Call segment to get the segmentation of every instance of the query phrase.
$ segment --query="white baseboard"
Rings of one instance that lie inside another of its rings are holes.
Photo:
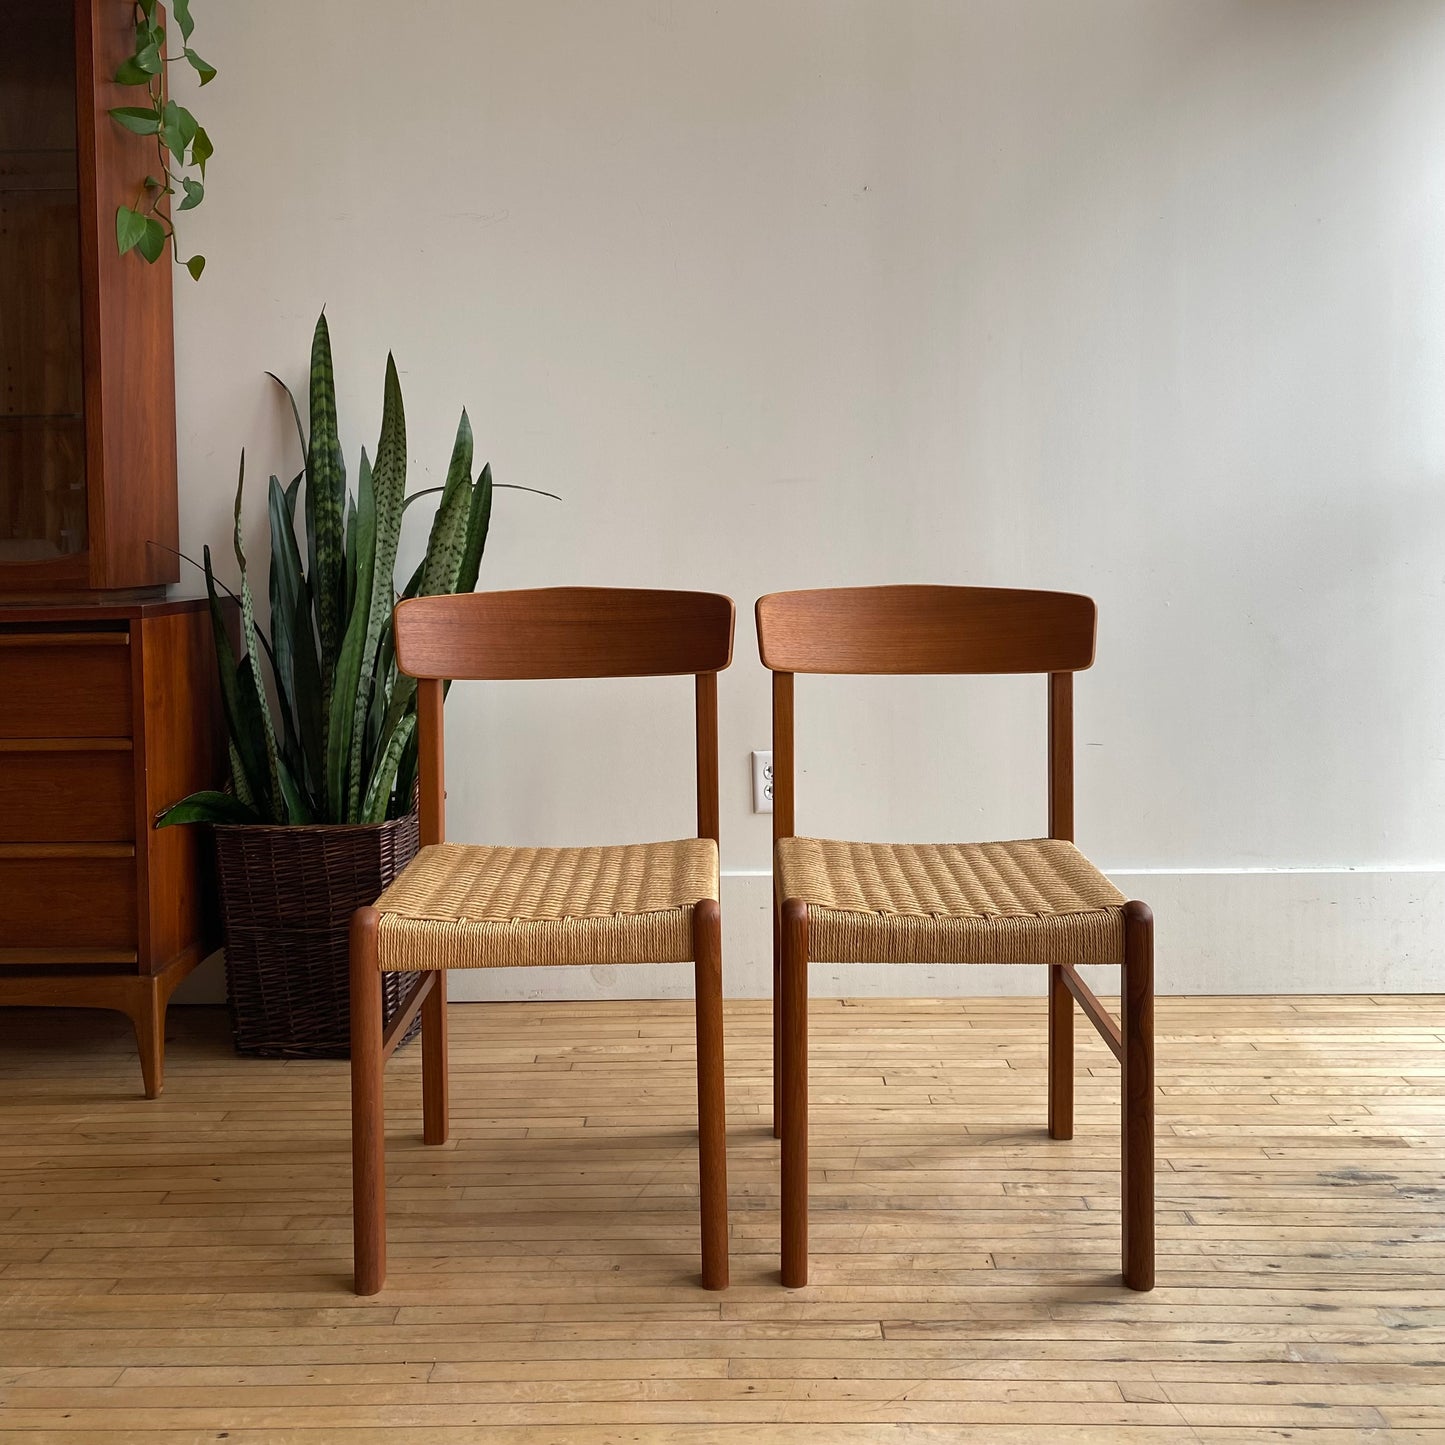
[[[1301,870],[1110,873],[1121,890],[1150,904],[1156,914],[1156,989],[1163,994],[1263,994],[1445,992],[1445,869],[1405,870]],[[454,1000],[515,1000],[690,997],[692,971],[685,965],[622,966],[455,971],[448,982]],[[811,990],[820,996],[881,997],[1036,994],[1042,992],[1042,970],[1005,966],[936,966],[815,964],[811,971]],[[767,997],[771,986],[771,881],[766,873],[728,873],[723,876],[725,986],[731,997]],[[177,995],[179,1003],[213,1003],[225,1000],[219,955],[202,966]],[[1101,968],[1092,982],[1102,992],[1116,992],[1116,974]]]

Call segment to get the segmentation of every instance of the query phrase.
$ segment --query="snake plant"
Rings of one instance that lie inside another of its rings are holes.
[[[420,497],[440,494],[424,559],[399,591],[401,597],[472,591],[476,585],[492,508],[493,484],[489,465],[473,475],[473,436],[465,409],[461,414],[444,486],[406,496],[407,436],[402,394],[394,362],[388,356],[381,430],[373,461],[362,450],[355,496],[348,489],[338,432],[335,383],[325,314],[315,326],[310,368],[308,445],[295,397],[290,398],[305,456],[304,468],[286,487],[271,475],[268,500],[271,551],[269,577],[270,635],[258,625],[242,537],[244,452],[235,500],[234,551],[241,578],[237,593],[218,585],[208,547],[204,563],[229,743],[231,789],[194,793],[162,814],[160,825],[197,822],[297,824],[378,822],[408,810],[416,774],[416,684],[396,668],[390,616],[398,598],[394,571],[404,510]],[[222,590],[238,603],[243,655],[237,658]],[[304,563],[296,515],[303,485]]]

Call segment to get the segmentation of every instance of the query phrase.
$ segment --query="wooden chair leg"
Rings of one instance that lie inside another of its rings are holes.
[[[1153,920],[1151,910],[1141,902],[1129,902],[1125,909],[1125,959],[1123,969],[1123,1033],[1124,1045],[1122,1094],[1122,1250],[1124,1283],[1133,1290],[1151,1291],[1155,1281],[1154,1214]]]
[[[157,1099],[162,1092],[164,1085],[165,1018],[168,999],[162,997],[156,979],[142,980],[135,1005],[129,1011],[137,1042],[145,1099]]]
[[[440,970],[431,975],[431,986],[421,1012],[424,1142],[428,1145],[446,1144],[449,1132],[448,1053],[446,999],[446,971]]]
[[[695,906],[693,918],[694,939],[702,1279],[704,1289],[721,1290],[729,1285],[729,1268],[723,1008],[722,1001],[722,941],[719,903],[708,899]]]
[[[783,1092],[781,1058],[782,1021],[781,976],[781,946],[779,900],[774,896],[773,913],[772,1045],[773,1112],[772,1126],[774,1138],[782,1139]]]
[[[1064,969],[1059,965],[1050,965],[1049,972],[1048,1016],[1048,1132],[1054,1140],[1068,1140],[1073,1138],[1074,1052],[1074,1001],[1064,980]]]
[[[808,905],[794,898],[784,902],[781,912],[781,1028],[782,1082],[781,1239],[782,1284],[790,1289],[806,1286],[808,1273]]]
[[[354,1290],[359,1295],[373,1295],[381,1289],[386,1274],[382,982],[377,961],[377,933],[380,915],[370,907],[359,909],[353,916],[350,937],[350,984],[354,1258]]]

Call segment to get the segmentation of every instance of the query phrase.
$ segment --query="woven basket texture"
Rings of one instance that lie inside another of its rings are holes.
[[[349,923],[355,909],[374,902],[419,850],[419,820],[416,812],[379,824],[279,827],[252,825],[214,827],[223,920],[228,991],[237,1051],[247,1055],[294,1058],[345,1058],[349,1056]],[[416,975],[397,972],[383,976],[383,1011],[386,1024],[396,1015]],[[420,1028],[417,1020],[406,1035],[411,1039]]]

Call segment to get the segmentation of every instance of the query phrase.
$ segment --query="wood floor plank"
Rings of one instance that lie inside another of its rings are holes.
[[[1367,1438],[1445,1442],[1445,999],[1379,996],[1158,1001],[1158,1288],[1134,1297],[1118,1283],[1118,1073],[1102,1043],[1079,1031],[1074,1140],[1045,1137],[1046,1032],[1043,999],[813,1001],[812,1279],[803,1291],[777,1286],[777,1146],[771,1135],[769,1006],[727,1005],[732,1289],[715,1297],[698,1289],[692,1014],[687,1003],[465,1005],[452,1009],[454,1132],[443,1149],[420,1144],[419,1055],[404,1049],[387,1073],[391,1279],[373,1300],[351,1295],[347,1065],[237,1059],[219,1010],[173,1010],[166,1097],[138,1100],[128,1028],[100,1015],[34,1013],[0,1056],[0,1437],[31,1445],[329,1445],[767,1445],[1292,1441],[1315,1445]]]

